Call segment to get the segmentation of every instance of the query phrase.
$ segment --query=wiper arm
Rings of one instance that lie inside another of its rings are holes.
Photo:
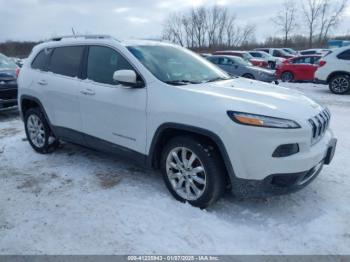
[[[234,78],[234,77],[227,78],[223,77],[219,77],[211,79],[203,82],[205,83],[214,82],[224,80],[228,80]]]
[[[165,83],[173,85],[180,85],[195,84],[199,84],[200,82],[185,80],[172,80],[170,81],[166,81]]]

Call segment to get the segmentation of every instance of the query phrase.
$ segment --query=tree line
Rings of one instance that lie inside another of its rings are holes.
[[[5,56],[13,57],[24,58],[28,57],[32,49],[38,42],[24,42],[12,41],[8,41],[6,42],[0,43],[0,53],[7,55]]]
[[[167,18],[163,26],[162,38],[169,41],[194,49],[201,50],[211,50],[219,48],[240,48],[264,46],[284,47],[289,46],[299,49],[304,48],[321,47],[325,47],[328,40],[331,34],[341,22],[347,5],[347,0],[305,0],[302,5],[298,6],[294,0],[284,0],[278,12],[270,20],[275,25],[276,33],[280,33],[283,36],[273,37],[269,37],[262,41],[257,41],[255,35],[257,27],[253,24],[242,24],[238,23],[237,15],[224,6],[200,7],[194,8],[190,11],[173,13]]]

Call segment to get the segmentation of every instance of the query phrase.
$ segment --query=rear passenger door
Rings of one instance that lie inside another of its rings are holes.
[[[146,140],[146,88],[128,88],[113,81],[113,75],[116,70],[133,70],[136,72],[133,67],[124,56],[114,49],[104,46],[90,46],[86,58],[86,62],[84,72],[86,80],[84,80],[80,90],[80,108],[83,124],[84,133],[87,134],[86,140],[90,146],[97,148],[105,146],[103,141],[110,142],[117,149],[127,148],[140,153],[145,154]]]
[[[62,138],[79,143],[83,143],[82,136],[79,135],[82,125],[79,107],[79,98],[81,81],[80,77],[81,73],[81,65],[85,47],[83,46],[68,46],[64,47],[58,47],[53,50],[48,67],[48,73],[37,82],[42,86],[42,90],[45,97],[44,101],[49,104],[53,116],[51,120],[52,124],[55,128],[55,132]]]

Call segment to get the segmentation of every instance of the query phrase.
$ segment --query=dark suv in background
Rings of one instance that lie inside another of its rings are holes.
[[[1,54],[0,55],[0,110],[6,108],[12,107],[17,105],[17,77],[19,70],[19,69],[15,63],[9,58]]]

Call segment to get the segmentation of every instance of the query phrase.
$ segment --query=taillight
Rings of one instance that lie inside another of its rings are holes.
[[[326,61],[322,60],[320,60],[319,63],[319,67],[321,67],[325,65],[326,63]]]
[[[16,76],[18,79],[18,77],[20,73],[20,68],[17,68],[16,71]]]

